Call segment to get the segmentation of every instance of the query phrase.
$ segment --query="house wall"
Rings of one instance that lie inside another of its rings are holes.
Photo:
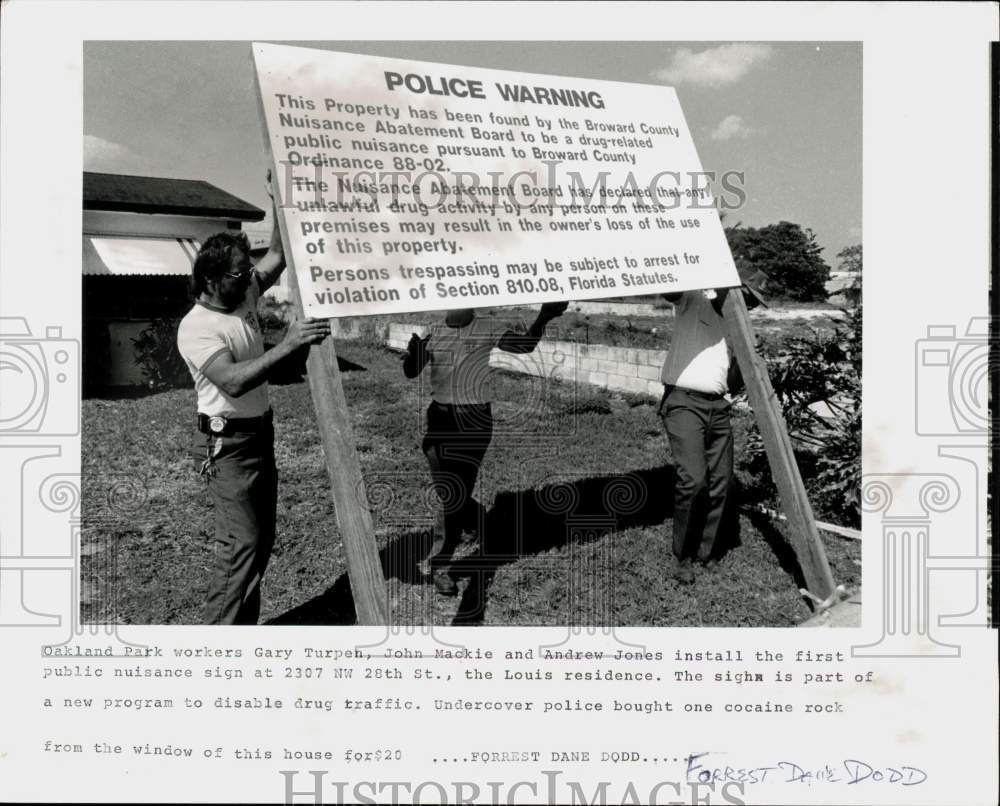
[[[172,276],[150,277],[105,276],[83,276],[83,355],[85,388],[93,390],[103,387],[141,384],[143,379],[135,363],[131,340],[155,318],[180,318],[191,306],[187,277]],[[225,218],[162,215],[111,211],[83,210],[82,227],[84,236],[115,236],[187,238],[202,242],[211,235],[224,230],[240,228],[240,222]],[[287,281],[283,279],[266,294],[281,300],[287,298]]]

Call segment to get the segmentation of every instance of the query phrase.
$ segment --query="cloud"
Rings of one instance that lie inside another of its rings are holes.
[[[92,135],[83,135],[83,160],[84,170],[115,173],[140,172],[145,168],[146,163],[144,159],[126,147],[114,142]]]
[[[748,126],[742,117],[735,115],[727,115],[715,128],[710,134],[710,138],[715,141],[724,141],[736,138],[745,139],[754,134],[755,130]]]
[[[720,87],[737,82],[756,66],[769,60],[774,52],[770,45],[751,43],[733,43],[695,52],[687,48],[681,48],[674,52],[669,65],[652,73],[653,78],[671,85],[689,84],[697,86]]]

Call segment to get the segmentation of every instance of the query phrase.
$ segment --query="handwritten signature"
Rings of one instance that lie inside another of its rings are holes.
[[[747,784],[770,782],[808,784],[821,783],[855,785],[866,783],[877,783],[902,786],[914,786],[924,783],[929,775],[922,769],[909,765],[876,765],[857,759],[847,759],[815,766],[785,760],[779,761],[770,766],[742,767],[730,765],[714,766],[704,761],[709,753],[687,755],[686,775],[688,783],[725,783],[729,782]]]

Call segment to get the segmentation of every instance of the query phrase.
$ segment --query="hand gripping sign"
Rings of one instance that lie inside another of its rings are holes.
[[[253,51],[267,139],[278,171],[282,214],[306,315],[323,318],[625,296],[740,284],[715,206],[674,90],[668,87],[518,73],[255,43]]]

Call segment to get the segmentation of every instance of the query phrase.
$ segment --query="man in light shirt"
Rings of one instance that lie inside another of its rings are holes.
[[[726,295],[731,289],[697,290],[663,295],[675,305],[674,331],[661,374],[664,390],[660,411],[670,444],[676,472],[673,523],[673,551],[678,563],[673,576],[681,583],[688,584],[694,581],[693,561],[711,568],[717,560],[716,541],[728,500],[733,476],[733,434],[731,420],[730,369],[733,362],[726,340],[722,310]],[[761,293],[767,278],[761,271],[751,275],[741,272],[742,290],[748,309],[764,302]]]
[[[456,595],[457,587],[449,572],[451,554],[459,543],[462,529],[472,530],[478,509],[472,498],[481,463],[492,439],[493,421],[489,384],[491,351],[495,348],[512,353],[531,353],[544,334],[547,324],[567,310],[568,302],[544,303],[537,317],[527,331],[519,333],[488,317],[477,318],[474,309],[456,309],[447,312],[444,322],[433,325],[424,340],[413,333],[403,365],[406,378],[416,378],[428,362],[431,367],[431,401],[427,411],[427,430],[422,445],[443,510],[444,532],[436,536],[426,563],[436,590],[443,595]]]
[[[266,353],[257,314],[259,296],[277,280],[286,265],[276,221],[268,251],[255,268],[250,265],[248,240],[243,232],[220,232],[206,239],[194,262],[191,281],[196,304],[178,326],[177,346],[194,380],[198,404],[198,431],[193,449],[196,465],[205,479],[214,505],[215,531],[213,571],[205,606],[204,621],[209,624],[256,624],[259,619],[261,582],[275,538],[277,479],[273,445],[274,435],[266,378],[272,366],[301,347],[321,342],[330,333],[329,322],[306,319],[291,324],[283,341]]]

